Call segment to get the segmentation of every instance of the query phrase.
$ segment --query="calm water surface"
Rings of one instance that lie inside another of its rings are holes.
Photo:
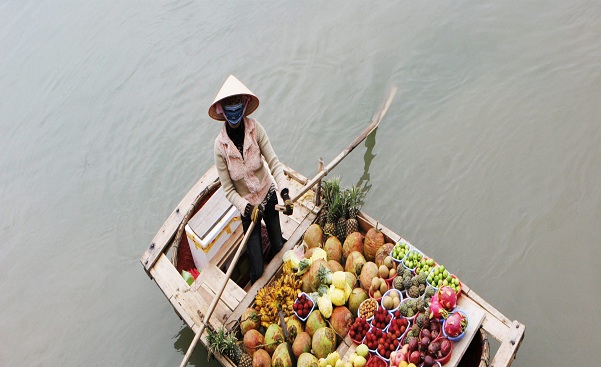
[[[212,142],[220,127],[205,114],[221,84],[230,73],[239,76],[263,101],[254,116],[264,124],[281,159],[307,176],[314,174],[319,156],[330,161],[364,128],[392,84],[400,88],[397,97],[375,135],[346,159],[335,171],[346,186],[362,181],[372,186],[364,210],[444,264],[508,318],[522,321],[528,329],[514,366],[585,365],[595,362],[599,328],[601,229],[601,5],[595,1],[475,2],[301,2],[85,1],[2,1],[0,5],[0,366],[178,366],[193,337],[154,283],[146,275],[138,258],[180,199],[212,163]],[[206,352],[198,347],[191,365],[206,365]]]

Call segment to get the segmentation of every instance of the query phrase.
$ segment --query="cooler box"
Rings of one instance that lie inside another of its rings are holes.
[[[211,260],[229,237],[241,224],[241,219],[238,210],[226,199],[222,188],[219,188],[205,204],[189,221],[185,228],[186,234],[196,268],[200,271],[206,268]]]

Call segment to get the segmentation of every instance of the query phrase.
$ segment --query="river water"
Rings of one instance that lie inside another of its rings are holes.
[[[371,187],[363,210],[446,266],[505,316],[526,324],[526,335],[513,366],[596,365],[600,268],[601,218],[601,3],[594,1],[317,2],[71,1],[8,1],[0,4],[0,366],[178,366],[193,337],[138,261],[153,236],[186,192],[212,164],[212,142],[220,126],[205,113],[227,75],[234,74],[259,96],[262,106],[252,115],[262,122],[280,159],[308,177],[315,173],[319,156],[329,162],[364,128],[392,85],[399,91],[379,129],[333,171],[348,186],[362,181]],[[198,347],[190,365],[206,365],[206,352]]]

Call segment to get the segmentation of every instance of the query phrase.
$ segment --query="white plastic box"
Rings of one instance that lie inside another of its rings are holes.
[[[201,209],[193,216],[185,227],[186,234],[196,268],[201,271],[207,267],[209,263],[232,233],[241,225],[241,219],[238,210],[226,199],[222,189],[220,187]]]

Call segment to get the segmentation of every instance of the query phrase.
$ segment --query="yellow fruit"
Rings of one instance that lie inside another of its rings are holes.
[[[365,358],[361,356],[357,356],[354,361],[354,366],[357,367],[364,367],[366,363],[367,362]]]
[[[340,356],[338,352],[337,351],[333,351],[335,352],[330,353],[326,358],[328,364],[334,367],[335,366],[336,366],[337,361],[340,360]]]

